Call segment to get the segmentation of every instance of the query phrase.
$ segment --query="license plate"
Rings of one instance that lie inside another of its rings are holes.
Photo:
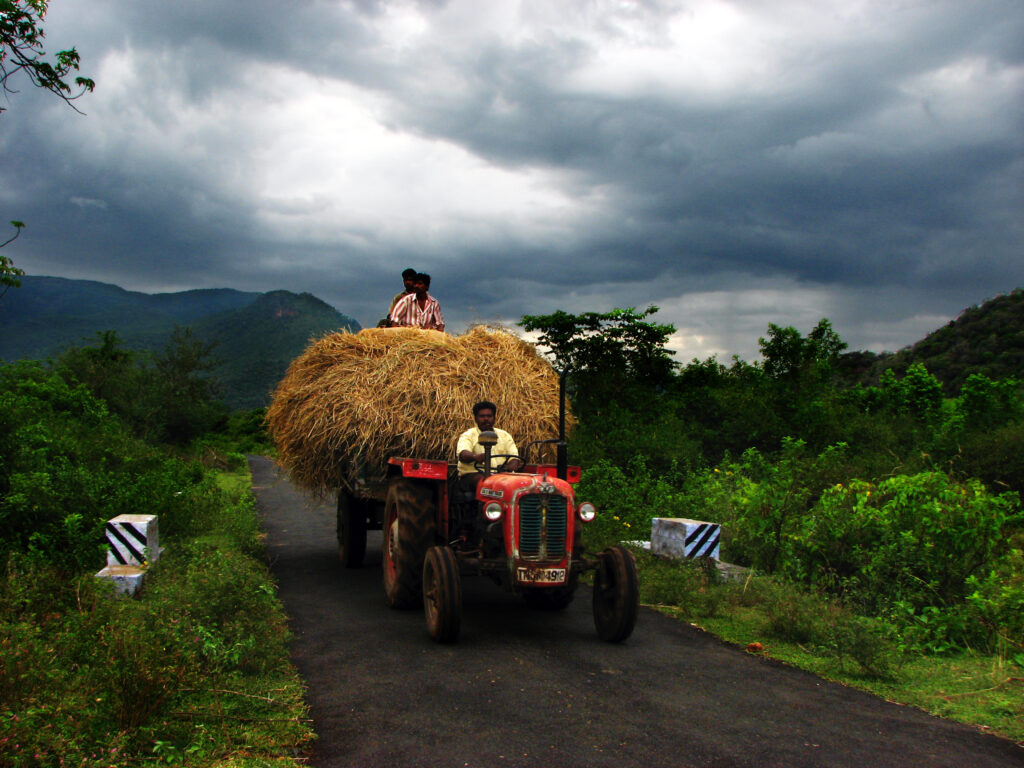
[[[560,584],[565,582],[566,576],[566,568],[542,568],[520,567],[517,570],[517,580],[522,583],[529,583]]]

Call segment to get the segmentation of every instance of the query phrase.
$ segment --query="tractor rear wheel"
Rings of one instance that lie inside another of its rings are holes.
[[[357,568],[362,566],[365,557],[367,524],[365,503],[342,488],[338,490],[337,503],[337,531],[339,558],[343,566],[347,568]]]
[[[425,557],[423,572],[423,596],[426,622],[429,634],[437,643],[453,643],[459,636],[462,608],[461,581],[458,561],[452,549],[447,546],[430,547]]]
[[[435,505],[430,487],[406,478],[399,477],[392,480],[388,488],[385,510],[382,545],[382,567],[386,601],[393,608],[415,608],[422,598],[422,578],[424,557],[428,548],[434,544],[435,534]]]
[[[595,624],[599,638],[611,642],[620,642],[629,637],[635,626],[638,610],[638,582],[636,568],[632,553],[620,546],[612,546],[600,554],[601,563],[595,574],[593,593],[593,611]]]

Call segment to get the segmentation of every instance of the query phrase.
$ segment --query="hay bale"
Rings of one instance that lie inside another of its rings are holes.
[[[312,343],[291,365],[276,390],[266,418],[279,453],[279,462],[300,487],[324,494],[352,484],[361,472],[381,474],[389,457],[396,456],[454,461],[457,436],[473,425],[472,405],[482,399],[492,400],[498,407],[496,425],[512,434],[521,451],[529,441],[557,437],[559,404],[557,373],[532,345],[504,330],[478,326],[459,336],[410,328],[365,329],[357,333],[334,332]]]

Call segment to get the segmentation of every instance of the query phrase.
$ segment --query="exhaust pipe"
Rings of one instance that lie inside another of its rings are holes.
[[[567,375],[571,369],[571,364],[567,364],[560,374],[559,385],[559,436],[556,448],[556,476],[563,480],[567,480],[567,470],[568,466],[567,455],[566,428],[566,396],[565,392]]]

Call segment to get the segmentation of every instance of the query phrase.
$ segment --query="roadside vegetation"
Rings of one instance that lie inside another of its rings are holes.
[[[712,563],[660,559],[635,545],[644,603],[759,654],[1024,742],[1024,519],[1019,497],[1024,476],[1024,398],[1018,379],[969,374],[952,390],[920,363],[868,377],[851,369],[841,340],[825,319],[805,336],[795,329],[769,326],[759,362],[673,361],[665,346],[672,327],[651,322],[653,309],[524,317],[522,326],[539,334],[561,366],[571,364],[570,393],[577,422],[570,458],[585,468],[579,491],[603,512],[586,533],[590,547],[649,539],[652,517],[687,517],[723,524],[722,559],[741,568],[725,574]],[[242,452],[270,452],[261,411],[229,413],[210,374],[211,349],[183,328],[156,354],[132,352],[111,332],[48,363],[22,362],[0,366],[0,764],[15,766],[292,766],[313,738],[296,672],[288,663],[286,622],[269,573]],[[105,561],[104,523],[120,513],[159,514],[163,553],[136,599],[117,598],[94,575]]]
[[[924,365],[913,363],[901,375],[888,368],[869,385],[842,375],[845,345],[824,319],[805,337],[795,329],[771,325],[761,343],[763,362],[722,364],[713,359],[676,366],[664,345],[673,328],[650,322],[653,309],[525,317],[523,327],[539,333],[561,365],[572,365],[573,408],[579,422],[570,457],[585,468],[578,494],[596,503],[603,514],[585,531],[591,547],[650,538],[652,517],[687,518],[723,524],[721,559],[744,569],[740,581],[726,580],[713,564],[662,560],[638,548],[642,601],[751,649],[850,684],[1024,741],[1024,518],[1019,496],[1024,480],[1024,394],[1018,379],[969,374],[951,398]]]
[[[263,544],[243,457],[215,445],[246,432],[246,419],[221,420],[219,438],[197,441],[183,426],[193,420],[197,430],[207,428],[212,395],[160,410],[159,402],[173,386],[202,387],[197,368],[164,369],[165,376],[132,379],[138,401],[158,404],[138,415],[114,412],[128,405],[126,382],[100,373],[128,376],[147,369],[143,365],[123,371],[113,338],[105,338],[97,348],[76,350],[52,366],[23,362],[0,367],[0,761],[4,766],[286,765],[312,737],[299,679],[288,661],[286,621],[264,562]],[[149,568],[143,591],[134,599],[114,597],[110,584],[93,577],[105,561],[104,523],[120,513],[157,513],[164,555]],[[139,434],[177,438],[178,444],[141,441]],[[99,358],[105,365],[67,365]],[[110,401],[94,394],[106,386]]]

